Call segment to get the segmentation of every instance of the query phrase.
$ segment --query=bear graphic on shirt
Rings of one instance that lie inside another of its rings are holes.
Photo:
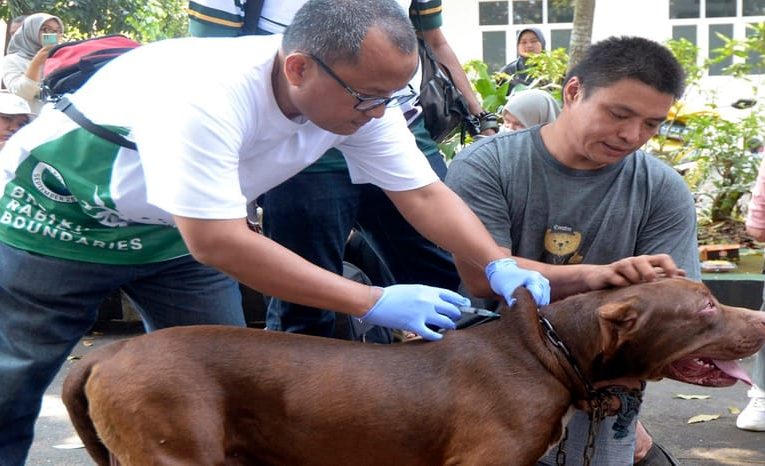
[[[552,260],[551,262],[555,264],[577,264],[582,262],[583,257],[579,253],[579,249],[582,241],[582,237],[581,233],[568,226],[554,225],[553,227],[546,230],[544,241],[545,249],[546,253],[550,255]]]

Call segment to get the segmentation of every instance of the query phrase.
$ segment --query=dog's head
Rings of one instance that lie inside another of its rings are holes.
[[[703,284],[680,278],[674,278],[578,295],[554,304],[555,311],[551,320],[560,320],[554,314],[566,313],[564,320],[570,320],[574,314],[579,321],[573,325],[577,330],[576,334],[561,335],[565,343],[573,346],[572,352],[595,381],[629,377],[645,379],[658,379],[666,376],[684,382],[709,386],[728,386],[740,379],[747,380],[746,375],[734,360],[754,354],[765,342],[765,313],[720,304]],[[573,339],[589,338],[591,332],[592,341],[571,343]]]

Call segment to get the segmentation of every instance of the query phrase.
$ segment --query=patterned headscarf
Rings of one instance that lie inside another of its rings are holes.
[[[44,23],[50,19],[54,19],[58,22],[62,32],[64,31],[64,25],[60,18],[46,13],[37,13],[27,16],[22,25],[11,38],[8,47],[7,54],[16,54],[27,59],[32,59],[42,47],[40,40],[40,31]]]

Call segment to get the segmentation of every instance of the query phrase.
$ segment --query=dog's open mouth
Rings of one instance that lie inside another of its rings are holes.
[[[698,385],[713,387],[725,387],[733,385],[739,380],[751,385],[751,380],[745,370],[739,365],[737,361],[729,361],[717,360],[706,358],[687,358],[675,362],[669,365],[666,370],[665,375],[670,378],[683,382]]]

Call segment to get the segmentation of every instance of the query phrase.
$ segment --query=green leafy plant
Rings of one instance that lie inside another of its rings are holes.
[[[471,60],[463,65],[466,74],[484,109],[495,113],[501,122],[501,111],[506,102],[511,76],[502,72],[489,73],[487,64],[479,60]],[[541,88],[551,93],[556,99],[560,100],[560,91],[568,60],[565,50],[561,48],[550,52],[542,52],[527,61],[529,74],[535,79],[530,88]],[[458,128],[438,146],[448,161],[465,146],[471,143],[474,139],[469,135],[464,133]]]
[[[731,39],[721,34],[717,33],[717,37],[723,42],[722,46],[712,50],[715,56],[707,60],[708,64],[718,64],[732,57],[737,57],[740,59],[733,61],[723,69],[723,73],[729,75],[739,78],[748,79],[748,77],[753,71],[758,70],[761,74],[765,61],[765,23],[758,23],[754,24],[748,24],[747,28],[750,32],[746,39],[740,40]],[[745,60],[751,57],[755,60]]]
[[[749,192],[758,172],[760,158],[750,150],[749,142],[761,134],[765,126],[765,122],[759,110],[753,110],[740,120],[730,121],[712,113],[702,113],[691,115],[686,124],[689,130],[686,144],[693,149],[688,160],[696,162],[696,168],[690,172],[691,178],[687,180],[699,199],[699,213],[701,223],[715,222],[740,219],[741,213],[739,202],[744,195]]]
[[[669,40],[666,44],[681,65],[685,73],[686,94],[690,88],[691,88],[699,83],[705,72],[708,66],[698,65],[699,47],[684,38],[674,40]]]
[[[542,89],[551,93],[557,100],[561,101],[561,93],[562,87],[569,61],[569,57],[565,49],[559,48],[548,52],[544,52],[528,57],[526,61],[527,67],[525,71],[534,80],[529,87]]]
[[[755,33],[745,40],[733,40],[722,37],[724,45],[712,51],[715,55],[699,64],[698,58],[699,48],[685,39],[667,41],[667,45],[686,71],[686,96],[696,91],[704,98],[704,106],[699,109],[686,108],[685,98],[680,100],[673,108],[659,135],[649,142],[646,148],[672,166],[683,164],[692,168],[685,172],[685,180],[698,199],[699,224],[703,226],[720,221],[740,221],[742,212],[740,202],[743,196],[749,192],[756,177],[761,158],[749,148],[750,141],[765,134],[765,121],[762,103],[748,102],[738,115],[723,117],[723,106],[727,108],[731,103],[719,104],[715,90],[701,90],[700,81],[712,65],[734,57],[740,58],[722,71],[737,81],[733,85],[743,89],[750,88],[752,95],[757,95],[759,89],[750,81],[749,74],[758,63],[745,63],[740,59],[756,55],[762,60],[765,45],[765,25],[759,24],[754,26]]]
[[[66,37],[71,40],[107,34],[121,33],[142,42],[149,42],[162,39],[187,35],[188,23],[186,9],[187,1],[181,0],[9,0],[7,11],[0,9],[5,18],[9,19],[18,15],[39,12],[46,12],[60,17],[66,26]]]
[[[691,148],[684,143],[682,135],[688,131],[684,122],[685,116],[689,111],[685,102],[682,98],[673,105],[666,120],[662,124],[659,133],[648,142],[646,149],[670,165],[675,166],[684,163]],[[685,95],[690,94],[705,74],[706,68],[698,64],[699,47],[686,39],[682,38],[677,40],[670,40],[666,44],[681,65],[685,73]],[[709,104],[709,112],[714,113],[714,104]]]
[[[509,81],[505,80],[504,82],[497,79],[495,75],[490,75],[488,71],[488,65],[480,60],[472,60],[463,65],[463,67],[474,89],[478,95],[484,109],[499,113],[507,98]]]

